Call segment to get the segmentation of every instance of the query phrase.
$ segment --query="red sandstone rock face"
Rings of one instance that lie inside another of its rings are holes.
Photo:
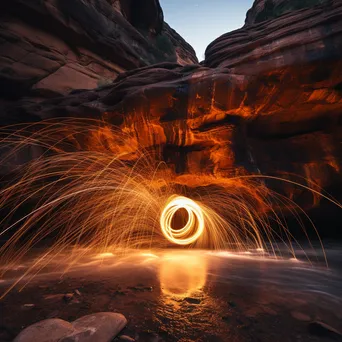
[[[163,12],[159,3],[159,0],[150,0],[146,1],[136,0],[119,0],[121,12],[130,23],[135,27],[140,29],[151,30],[158,34],[162,32],[164,20],[163,16]]]
[[[206,51],[206,59],[204,65],[211,67],[222,67],[229,68],[233,73],[254,74],[279,68],[294,65],[304,64],[316,61],[326,62],[331,59],[340,59],[342,55],[341,23],[342,19],[342,7],[340,1],[336,1],[331,6],[323,5],[308,9],[290,12],[278,18],[240,29],[223,35],[210,44]]]
[[[0,77],[1,97],[16,98],[26,95],[44,97],[65,94],[74,89],[91,89],[110,82],[121,72],[163,61],[174,61],[182,64],[198,62],[194,50],[176,33],[163,23],[163,13],[157,0],[144,1],[145,6],[143,11],[137,7],[137,1],[77,0],[64,1],[60,0],[32,1],[13,0],[13,1],[0,4]]]
[[[154,153],[158,159],[167,163],[173,171],[176,181],[183,185],[197,187],[212,185],[224,186],[226,180],[235,175],[254,174],[273,175],[287,178],[294,174],[304,183],[311,187],[313,181],[323,188],[331,190],[341,185],[342,137],[342,4],[336,1],[331,7],[321,6],[288,13],[278,18],[244,28],[220,37],[209,46],[204,66],[196,65],[183,66],[172,63],[164,63],[128,71],[119,75],[114,83],[92,91],[74,91],[70,95],[36,104],[25,102],[5,107],[5,123],[10,116],[13,121],[35,120],[65,116],[99,118],[118,126],[132,135],[133,140]],[[318,198],[295,187],[269,181],[270,186],[309,206],[318,203]],[[115,138],[103,126],[98,133],[98,137],[115,143]],[[188,58],[186,52],[181,59]],[[88,143],[93,143],[90,135]]]
[[[342,156],[340,145],[342,141],[342,90],[341,60],[329,64],[330,73],[321,73],[320,64],[312,63],[305,66],[283,68],[256,76],[245,76],[233,74],[223,68],[213,69],[197,66],[182,67],[174,64],[164,64],[144,68],[121,75],[114,84],[95,91],[86,91],[25,108],[26,115],[39,115],[42,119],[64,115],[76,117],[96,117],[119,126],[127,132],[142,146],[155,152],[158,159],[167,162],[181,182],[197,187],[215,183],[224,186],[224,180],[234,175],[251,173],[287,177],[288,172],[306,178],[309,186],[311,180],[323,187],[330,187],[340,175]],[[295,196],[294,188],[281,186],[281,190],[287,192],[289,196]],[[317,72],[321,76],[319,80],[313,80]],[[107,135],[102,139],[116,139]]]
[[[311,8],[320,5],[324,4],[330,6],[333,2],[333,0],[255,0],[252,7],[247,13],[246,20],[246,26],[256,24],[268,20],[272,19],[277,18],[286,13],[301,10],[299,9]]]

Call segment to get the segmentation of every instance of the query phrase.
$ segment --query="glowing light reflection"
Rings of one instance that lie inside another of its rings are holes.
[[[165,255],[160,261],[159,272],[160,284],[162,293],[167,297],[173,297],[181,299],[194,295],[197,292],[202,290],[205,285],[207,276],[207,259],[199,253],[189,254],[181,254],[171,253]]]

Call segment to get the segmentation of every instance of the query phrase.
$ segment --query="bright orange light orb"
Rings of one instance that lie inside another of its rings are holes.
[[[180,245],[188,245],[194,243],[202,234],[204,230],[204,217],[203,212],[199,204],[192,200],[186,197],[180,196],[171,196],[163,209],[160,220],[161,229],[165,237],[171,242]],[[178,230],[172,228],[171,224],[174,214],[181,209],[186,210],[188,215],[188,220],[184,227]]]

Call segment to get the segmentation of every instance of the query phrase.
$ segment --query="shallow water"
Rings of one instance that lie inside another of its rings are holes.
[[[329,335],[317,336],[309,331],[310,321],[321,321],[342,332],[342,269],[340,265],[342,250],[338,247],[330,247],[326,249],[330,268],[325,265],[322,252],[316,259],[309,250],[296,252],[296,260],[284,252],[282,258],[269,257],[261,251],[251,251],[240,254],[225,251],[217,252],[189,250],[166,250],[133,252],[123,257],[113,253],[97,254],[89,253],[76,265],[63,276],[60,271],[65,271],[62,256],[44,273],[34,278],[19,292],[17,286],[0,303],[0,340],[10,341],[23,327],[43,319],[57,317],[71,321],[79,317],[93,312],[112,311],[124,313],[129,322],[124,333],[142,341],[271,341],[331,341]],[[4,291],[17,277],[23,274],[33,260],[28,260],[25,264],[19,265],[1,280],[0,291]],[[74,293],[71,300],[64,299],[66,293]],[[307,262],[307,255],[312,263]]]

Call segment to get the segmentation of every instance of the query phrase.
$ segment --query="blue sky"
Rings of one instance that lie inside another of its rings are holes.
[[[163,9],[166,22],[180,34],[195,50],[200,61],[204,59],[204,52],[207,46],[216,38],[225,33],[243,26],[247,10],[252,7],[253,0],[159,0]]]

